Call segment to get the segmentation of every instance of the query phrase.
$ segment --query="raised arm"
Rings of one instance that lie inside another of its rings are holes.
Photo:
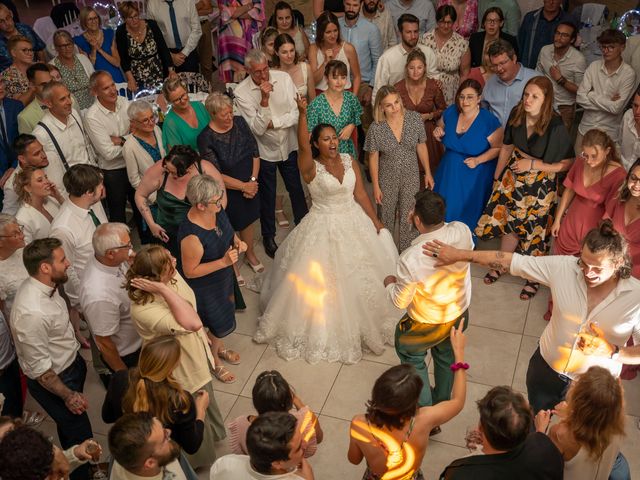
[[[443,243],[437,240],[423,244],[423,254],[437,258],[436,266],[450,265],[460,261],[475,263],[481,265],[486,266],[504,273],[509,271],[513,254],[508,252],[498,251],[484,251],[462,250]]]
[[[299,119],[297,135],[298,135],[298,167],[301,174],[306,183],[310,183],[315,177],[316,171],[314,161],[312,157],[311,147],[307,124],[307,100],[299,96],[296,97],[299,113]]]

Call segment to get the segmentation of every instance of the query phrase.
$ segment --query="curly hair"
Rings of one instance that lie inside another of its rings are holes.
[[[0,443],[0,477],[4,480],[44,480],[51,473],[51,469],[54,458],[53,444],[40,432],[32,428],[24,426],[18,426],[3,437]]]
[[[27,191],[26,187],[30,185],[32,177],[35,172],[39,170],[44,170],[44,168],[30,166],[26,166],[17,173],[14,178],[14,188],[17,195],[20,201],[24,203],[29,203],[31,199],[31,194]]]
[[[611,262],[618,265],[617,272],[620,278],[625,279],[631,277],[632,263],[628,248],[628,243],[620,233],[616,231],[611,220],[607,219],[600,222],[598,226],[589,231],[583,240],[582,244],[582,248],[587,247],[592,253],[597,254],[601,252],[606,252],[610,257]]]

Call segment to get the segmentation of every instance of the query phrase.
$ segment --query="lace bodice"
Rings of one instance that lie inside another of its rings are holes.
[[[312,208],[318,210],[328,213],[340,213],[346,210],[346,207],[355,206],[355,201],[353,196],[355,185],[355,174],[353,171],[351,157],[347,154],[340,154],[341,159],[344,167],[344,175],[342,183],[336,177],[326,170],[325,166],[319,162],[315,160],[316,170],[316,175],[308,186],[312,197],[313,203]]]

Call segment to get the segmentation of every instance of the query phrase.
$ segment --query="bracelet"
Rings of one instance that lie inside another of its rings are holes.
[[[462,362],[458,362],[453,364],[450,366],[451,371],[456,372],[456,371],[461,369],[464,370],[468,370],[470,366],[468,365],[470,364]]]

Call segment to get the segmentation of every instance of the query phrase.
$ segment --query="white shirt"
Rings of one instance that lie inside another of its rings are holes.
[[[620,346],[624,346],[632,334],[635,345],[640,342],[640,281],[634,278],[620,279],[613,291],[587,315],[587,286],[582,272],[574,256],[553,256],[533,257],[514,254],[511,263],[510,273],[549,286],[554,301],[551,320],[545,328],[540,339],[540,349],[542,357],[555,371],[572,378],[584,372],[594,365],[606,368],[615,376],[619,376],[623,364],[604,356],[584,355],[577,347],[578,333],[588,331],[588,322],[597,322],[604,333],[604,337],[609,343]]]
[[[23,250],[22,248],[15,251],[12,255],[5,259],[0,261],[0,300],[4,301],[5,305],[5,311],[9,315],[11,311],[15,296],[22,282],[28,278],[28,272],[27,272],[22,258]]]
[[[605,68],[603,60],[596,60],[588,66],[577,92],[576,103],[584,108],[584,113],[578,129],[579,133],[583,135],[592,128],[598,128],[606,132],[613,140],[617,141],[619,128],[625,107],[633,92],[636,76],[631,66],[623,62],[615,72],[609,74]],[[611,99],[616,93],[621,97],[615,101]]]
[[[87,209],[82,208],[76,205],[70,200],[65,200],[51,225],[50,236],[57,238],[61,241],[65,254],[71,265],[67,271],[69,279],[64,287],[73,307],[79,306],[80,278],[87,262],[94,254],[92,239],[96,227]],[[108,222],[106,215],[99,201],[91,208],[102,224]]]
[[[210,480],[278,480],[282,479],[303,480],[303,477],[299,476],[295,471],[283,474],[268,475],[260,473],[254,470],[250,464],[249,456],[245,455],[229,454],[221,457],[212,465],[210,472]]]
[[[131,303],[126,290],[122,287],[128,267],[126,263],[113,267],[103,265],[94,256],[88,260],[82,275],[79,296],[80,305],[91,330],[92,334],[105,337],[110,337],[121,357],[134,352],[141,347],[141,341],[131,317],[130,310]]]
[[[129,101],[122,96],[118,96],[116,104],[115,113],[104,107],[97,99],[87,111],[84,118],[84,123],[86,132],[94,147],[97,157],[98,164],[102,170],[111,170],[125,168],[125,162],[122,152],[122,146],[114,145],[110,137],[112,136],[123,137],[129,133],[130,121],[127,112]]]
[[[9,324],[0,310],[0,369],[6,369],[15,358],[15,350],[8,325]]]
[[[48,237],[51,229],[51,224],[47,218],[37,209],[26,203],[21,203],[20,207],[15,215],[18,223],[24,227],[24,235],[25,245],[34,240]],[[53,218],[59,212],[60,205],[56,199],[50,197],[45,201],[44,208]]]
[[[640,156],[640,137],[636,128],[636,125],[632,109],[629,109],[624,113],[620,127],[619,138],[619,147],[622,163],[626,170],[628,171],[633,164]]]
[[[469,262],[460,262],[447,266],[435,267],[437,259],[423,254],[422,245],[427,242],[437,240],[461,249],[474,249],[471,231],[464,223],[454,221],[435,231],[419,235],[400,256],[397,266],[396,282],[387,285],[386,289],[394,305],[400,309],[407,309],[407,314],[415,321],[427,324],[441,324],[453,321],[466,311],[471,301],[471,280]]]
[[[55,138],[64,156],[69,167],[76,164],[87,164],[96,165],[95,154],[89,140],[85,137],[84,130],[80,123],[82,121],[79,113],[74,110],[65,125],[57,119],[48,111],[40,121],[48,127]],[[63,177],[66,169],[51,138],[42,126],[38,125],[33,129],[33,134],[43,146],[50,164],[45,169],[48,177],[58,188],[63,195],[67,196],[63,183]]]
[[[57,290],[51,296],[52,288],[29,276],[20,287],[17,293],[10,317],[10,324],[20,365],[26,376],[35,380],[51,368],[58,375],[72,364],[80,347],[71,324],[66,303]]]
[[[580,51],[575,48],[570,46],[568,50],[562,58],[556,60],[554,56],[554,44],[543,46],[540,52],[536,69],[550,79],[553,85],[554,93],[554,102],[556,106],[565,105],[574,105],[576,95],[570,92],[557,83],[550,75],[550,69],[554,66],[558,67],[563,77],[569,81],[579,86],[581,83],[587,66],[585,57]]]
[[[196,49],[202,33],[200,22],[194,2],[190,0],[174,0],[173,4],[176,16],[176,21],[181,42],[183,47],[181,53],[187,56]],[[168,48],[172,49],[176,48],[175,40],[171,23],[168,3],[163,0],[149,0],[147,3],[147,18],[156,21],[163,34],[166,43]]]
[[[288,73],[274,70],[270,70],[269,82],[273,85],[273,90],[270,95],[268,108],[260,106],[261,98],[260,86],[255,84],[250,76],[246,77],[234,90],[236,105],[241,114],[247,122],[257,141],[261,159],[272,162],[286,160],[291,152],[298,149],[297,136],[297,126],[299,114],[295,100],[297,93],[296,87]],[[266,128],[271,121],[274,128]]]
[[[15,215],[20,205],[20,202],[14,186],[14,181],[17,174],[21,169],[20,164],[18,164],[5,183],[3,190],[4,194],[2,212],[11,215]]]
[[[405,69],[408,53],[401,43],[387,50],[379,57],[375,75],[374,87],[372,93],[372,102],[374,102],[378,91],[383,85],[393,85],[403,79],[405,74]],[[437,75],[437,60],[435,52],[429,47],[419,42],[417,48],[421,49],[425,55],[426,59],[426,68],[428,77],[433,78]]]

